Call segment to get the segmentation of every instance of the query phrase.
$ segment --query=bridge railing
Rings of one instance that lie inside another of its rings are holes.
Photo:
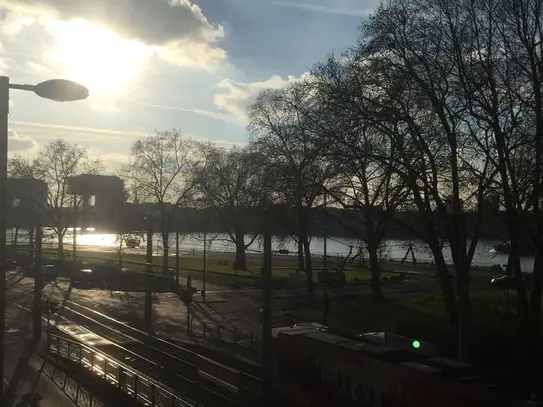
[[[50,334],[48,349],[50,353],[57,355],[78,363],[115,385],[124,392],[133,397],[144,405],[154,407],[191,407],[202,406],[198,402],[189,398],[176,395],[174,391],[146,375],[94,349],[79,342],[52,334]],[[193,383],[195,387],[199,387],[197,383]]]
[[[211,339],[240,346],[256,352],[261,352],[262,348],[261,338],[259,334],[230,325],[225,325],[207,321],[195,317],[191,317],[189,327],[189,335],[206,339]]]

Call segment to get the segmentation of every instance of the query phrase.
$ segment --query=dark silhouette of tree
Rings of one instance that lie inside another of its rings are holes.
[[[262,163],[262,157],[257,153],[247,148],[232,147],[229,151],[211,144],[201,144],[199,150],[204,159],[194,169],[194,175],[198,193],[200,197],[200,203],[204,205],[205,215],[209,217],[212,213],[222,223],[227,232],[228,238],[236,246],[236,256],[233,266],[235,270],[246,270],[246,249],[258,238],[258,233],[253,233],[246,242],[245,238],[247,233],[248,222],[246,210],[252,208],[262,206],[266,198],[267,183],[266,170]]]
[[[324,186],[333,176],[333,165],[325,159],[314,135],[320,130],[315,124],[318,107],[313,96],[313,86],[310,80],[304,80],[279,90],[268,90],[261,93],[253,104],[248,107],[249,129],[251,136],[251,146],[265,158],[265,165],[274,186],[271,198],[277,202],[287,203],[295,207],[297,215],[298,235],[304,250],[309,299],[314,300],[313,270],[310,246],[309,226],[313,207],[323,195]]]
[[[148,200],[159,205],[158,217],[163,247],[163,264],[164,274],[168,274],[169,252],[169,236],[176,211],[181,206],[185,206],[192,202],[196,191],[192,171],[194,165],[197,160],[195,145],[191,139],[183,136],[180,130],[172,129],[138,139],[132,144],[132,151],[129,161],[121,171],[131,188],[137,191],[137,199],[143,201]]]
[[[47,205],[47,213],[49,221],[49,225],[57,236],[59,256],[63,261],[65,257],[63,243],[64,236],[66,232],[69,214],[73,212],[74,197],[69,190],[70,179],[75,176],[85,174],[96,174],[104,169],[99,159],[91,160],[88,155],[88,149],[69,142],[63,139],[57,139],[44,147],[40,152],[38,158],[24,163],[19,159],[18,164],[25,165],[37,179],[43,180],[48,184]]]

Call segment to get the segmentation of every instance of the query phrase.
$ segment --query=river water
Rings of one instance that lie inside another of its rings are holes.
[[[400,260],[405,256],[409,244],[413,244],[413,248],[416,260],[421,263],[432,263],[433,257],[425,242],[417,240],[386,240],[380,256],[384,259]],[[478,266],[503,265],[507,263],[507,255],[492,252],[492,246],[502,242],[498,241],[481,240],[478,243],[472,264]],[[111,248],[120,246],[116,235],[92,233],[77,231],[77,244],[83,246]],[[327,252],[329,256],[346,256],[349,252],[350,246],[353,246],[353,255],[357,253],[360,242],[353,239],[330,237],[327,240]],[[226,235],[208,234],[206,240],[209,251],[226,252],[235,252],[235,246]],[[187,234],[180,236],[180,250],[184,253],[202,251],[204,246],[204,234]],[[272,241],[272,250],[286,249],[293,253],[297,253],[297,243],[291,239],[282,239],[275,237]],[[312,238],[310,245],[313,254],[321,256],[324,252],[324,238]],[[44,247],[52,247],[56,245],[56,238],[50,230],[44,230]],[[533,256],[521,257],[522,271],[531,272],[533,268]],[[262,251],[261,239],[257,238],[248,248],[248,253],[258,253]],[[155,234],[153,238],[153,246],[155,251],[160,253],[162,249],[162,242],[159,234]],[[446,263],[453,264],[449,247],[445,246],[443,251]],[[171,234],[170,239],[170,253],[175,252],[175,234]],[[65,244],[72,244],[73,236],[69,230],[64,237]],[[26,241],[26,235],[21,230],[18,241],[22,243]],[[14,234],[8,230],[8,245]],[[142,248],[145,244],[145,236],[140,236]],[[245,242],[249,242],[248,235]],[[412,260],[410,255],[408,261]]]

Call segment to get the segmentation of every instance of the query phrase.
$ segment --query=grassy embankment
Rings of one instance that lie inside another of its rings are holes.
[[[241,281],[246,280],[253,280],[259,277],[262,260],[262,255],[247,254],[247,270],[233,270],[234,254],[213,252],[208,255],[206,265],[208,276],[221,275],[231,278],[239,277]],[[274,255],[272,275],[277,279],[285,279],[296,276],[297,260],[294,256]],[[180,258],[180,275],[184,277],[191,275],[197,279],[203,272],[203,258],[201,254],[183,254]],[[87,263],[101,263],[108,262],[119,264],[119,253],[112,251],[78,250],[77,257]],[[346,282],[351,283],[369,281],[370,275],[368,268],[362,264],[355,267],[351,266],[346,268]],[[122,266],[138,270],[144,270],[146,258],[144,253],[122,253]],[[152,263],[157,271],[161,270],[163,263],[163,257],[154,255]],[[44,249],[44,258],[58,258],[58,253],[56,249]],[[322,258],[314,257],[313,262],[315,270],[322,269]],[[175,268],[175,257],[170,255],[169,262],[169,268]],[[384,271],[381,276],[386,279],[395,274],[389,271]],[[67,258],[71,255],[70,251],[66,251]],[[334,267],[332,262],[329,267]]]

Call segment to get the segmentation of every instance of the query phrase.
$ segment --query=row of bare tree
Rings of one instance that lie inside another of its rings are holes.
[[[343,207],[358,208],[366,225],[365,241],[370,255],[374,297],[379,299],[377,249],[385,236],[391,212],[404,208],[415,208],[420,214],[423,226],[414,230],[432,251],[447,311],[452,323],[459,324],[466,336],[471,328],[470,268],[480,232],[486,199],[499,199],[509,237],[509,268],[515,277],[524,337],[533,345],[539,332],[543,283],[543,227],[539,204],[542,198],[543,118],[542,104],[543,78],[543,2],[534,0],[390,0],[380,6],[363,25],[356,45],[343,54],[331,56],[314,66],[309,75],[284,89],[263,91],[248,111],[253,148],[262,153],[267,169],[283,188],[281,192],[299,211],[300,240],[306,245],[305,227],[308,215],[324,191]],[[519,243],[527,234],[535,248],[532,289],[526,289],[521,273]],[[446,264],[443,254],[443,235],[449,243],[453,261],[452,267]],[[468,209],[479,216],[472,230],[467,230],[465,213]],[[451,270],[455,274],[456,288],[450,277]]]

